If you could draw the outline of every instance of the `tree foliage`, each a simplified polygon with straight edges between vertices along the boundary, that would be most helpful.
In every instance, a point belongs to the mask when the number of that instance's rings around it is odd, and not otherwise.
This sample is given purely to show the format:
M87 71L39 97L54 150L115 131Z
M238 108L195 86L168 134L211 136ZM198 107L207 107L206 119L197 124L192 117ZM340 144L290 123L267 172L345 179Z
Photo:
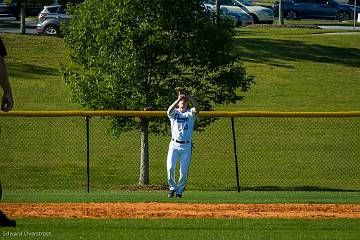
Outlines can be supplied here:
M165 110L176 98L175 87L185 87L197 98L202 110L212 110L214 105L233 103L243 98L240 92L246 92L254 80L247 75L238 55L231 54L232 48L233 26L231 21L215 22L200 4L200 0L87 0L83 3L72 7L69 12L72 18L70 25L65 31L65 43L69 59L63 70L65 82L69 85L73 100L90 109L105 110L113 109L118 110ZM148 132L169 133L169 124L166 118L111 118L115 134L138 128L141 132L140 184L149 184L149 159ZM202 117L196 124L197 129L201 130L213 120Z
M203 110L212 110L215 104L228 104L243 99L241 92L246 92L253 80L246 72L237 55L231 54L233 31L231 22L225 21L216 26L201 5L199 0L88 0L83 3L71 8L72 21L65 34L65 44L68 52L69 60L63 69L65 82L70 86L72 99L91 109L146 110L165 110L176 99L175 87L182 86L188 88L197 99ZM141 127L139 120L128 118L113 118L114 129L119 132ZM151 132L167 132L169 123L166 119L151 119L149 126ZM209 120L204 119L196 126L200 129L207 125Z

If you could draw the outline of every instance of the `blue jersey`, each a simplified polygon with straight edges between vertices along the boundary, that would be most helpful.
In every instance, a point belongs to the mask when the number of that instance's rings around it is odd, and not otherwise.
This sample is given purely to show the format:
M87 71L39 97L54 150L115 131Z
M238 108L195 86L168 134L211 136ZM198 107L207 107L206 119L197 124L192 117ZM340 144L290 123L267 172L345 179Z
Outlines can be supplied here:
M171 131L172 139L180 141L187 141L191 142L193 133L194 123L196 119L196 112L194 108L190 109L189 109L183 113L177 108L170 112L168 116L170 120L171 124Z

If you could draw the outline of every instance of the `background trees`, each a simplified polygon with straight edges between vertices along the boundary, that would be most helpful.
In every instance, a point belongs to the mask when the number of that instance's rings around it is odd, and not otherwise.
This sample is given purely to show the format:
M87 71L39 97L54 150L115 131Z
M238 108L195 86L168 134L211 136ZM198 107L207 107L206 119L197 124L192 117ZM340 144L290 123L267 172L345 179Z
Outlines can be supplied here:
M69 85L73 99L89 109L148 110L165 110L176 98L175 87L182 86L187 88L197 99L203 110L212 110L215 104L224 104L233 103L243 98L241 92L246 92L253 81L252 77L248 76L237 55L231 53L233 26L228 20L215 25L210 17L202 7L199 0L89 0L70 9L72 20L65 34L65 44L68 54L69 61L63 68L65 82ZM140 130L142 134L142 143L141 164L139 184L149 184L148 164L149 160L147 152L148 146L148 132L163 133L169 133L169 124L167 119L131 118L111 118L115 134L134 129ZM203 119L197 123L197 129L201 130L213 120Z

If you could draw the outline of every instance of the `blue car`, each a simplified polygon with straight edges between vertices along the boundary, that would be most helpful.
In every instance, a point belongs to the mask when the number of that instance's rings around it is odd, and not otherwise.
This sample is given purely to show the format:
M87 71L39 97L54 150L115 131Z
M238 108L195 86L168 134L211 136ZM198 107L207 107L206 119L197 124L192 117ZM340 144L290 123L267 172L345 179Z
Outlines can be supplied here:
M354 15L354 6L347 4L341 4L334 0L282 0L282 16L288 20L309 19L336 19L340 21L344 21L348 20L353 19ZM275 16L279 16L279 3L278 1L274 3L273 9ZM360 12L360 8L358 6L356 15Z

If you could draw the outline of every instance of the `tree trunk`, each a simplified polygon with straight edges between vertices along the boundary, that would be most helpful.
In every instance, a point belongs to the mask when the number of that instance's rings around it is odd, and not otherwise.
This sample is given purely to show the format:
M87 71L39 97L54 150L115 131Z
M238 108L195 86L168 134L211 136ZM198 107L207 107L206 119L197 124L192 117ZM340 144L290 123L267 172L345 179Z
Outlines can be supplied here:
M278 9L279 13L279 25L283 25L284 24L283 17L282 1L283 0L279 0L279 11Z
M149 120L146 118L141 118L141 152L140 169L139 184L142 185L148 185L149 183L149 151L148 136L148 132Z
M26 33L25 16L25 7L23 6L21 7L20 20L20 32L21 34L25 34Z
M216 5L215 9L216 15L216 23L219 24L220 24L220 0L216 0Z

